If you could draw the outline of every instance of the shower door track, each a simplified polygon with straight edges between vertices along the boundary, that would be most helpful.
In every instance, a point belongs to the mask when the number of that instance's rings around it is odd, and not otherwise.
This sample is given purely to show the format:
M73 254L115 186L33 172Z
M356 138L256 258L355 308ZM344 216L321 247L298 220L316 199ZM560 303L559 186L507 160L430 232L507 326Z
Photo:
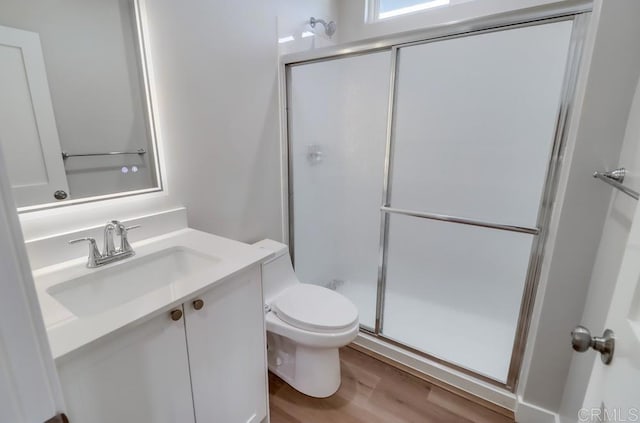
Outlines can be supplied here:
M591 9L591 1L585 1L572 7L532 13L508 13L488 18L476 19L438 26L429 30L397 38L378 39L365 43L358 43L283 56L280 65L281 94L284 102L283 119L283 191L288 194L283 197L283 209L287 211L285 218L285 239L288 238L292 259L295 263L294 243L293 184L291 160L290 125L288 114L289 95L288 84L288 69L293 66L383 51L391 51L391 65L382 202L380 210L380 236L375 327L360 326L361 331L391 345L399 347L409 352L512 392L516 389L524 352L547 239L549 222L557 191L559 173L568 132L569 116L572 109L585 35ZM573 25L556 124L551 156L548 165L536 226L531 228L479 221L461 217L399 209L390 207L390 189L391 165L393 157L393 138L398 48L408 46L498 31L562 21L573 20ZM530 234L534 236L520 310L506 383L495 379L410 346L383 334L384 309L389 222L389 216L394 213L448 222Z

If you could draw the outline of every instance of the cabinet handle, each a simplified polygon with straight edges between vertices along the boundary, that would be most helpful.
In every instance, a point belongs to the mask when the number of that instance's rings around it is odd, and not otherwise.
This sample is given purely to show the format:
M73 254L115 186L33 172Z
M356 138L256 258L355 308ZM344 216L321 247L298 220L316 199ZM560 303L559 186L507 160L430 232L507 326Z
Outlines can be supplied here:
M192 304L194 309L196 310L200 310L202 309L204 305L204 301L201 299L195 299Z
M183 313L181 309L175 309L170 312L170 316L173 321L179 321L182 317Z

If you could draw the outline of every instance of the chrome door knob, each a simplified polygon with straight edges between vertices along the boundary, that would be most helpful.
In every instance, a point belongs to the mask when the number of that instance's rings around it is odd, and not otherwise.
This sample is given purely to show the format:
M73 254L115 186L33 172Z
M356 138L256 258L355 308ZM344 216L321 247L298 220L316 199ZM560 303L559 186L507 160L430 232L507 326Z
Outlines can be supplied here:
M591 348L601 353L601 359L603 363L607 365L611 363L614 353L615 343L614 332L609 329L606 329L602 337L592 337L590 331L586 328L582 326L577 326L571 333L573 349L578 352L584 352Z
M590 331L586 328L582 326L578 326L571 332L572 340L572 346L575 351L580 352L584 352L588 350L591 346L592 338Z

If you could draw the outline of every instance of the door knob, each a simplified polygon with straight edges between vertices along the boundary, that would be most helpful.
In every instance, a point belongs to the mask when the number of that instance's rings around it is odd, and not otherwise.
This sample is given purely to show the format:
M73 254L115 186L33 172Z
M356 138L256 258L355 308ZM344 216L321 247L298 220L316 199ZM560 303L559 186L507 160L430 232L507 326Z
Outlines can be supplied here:
M58 190L54 192L54 198L58 200L63 200L67 198L68 196L68 194L63 190Z
M602 337L592 337L590 331L586 328L582 326L577 326L571 333L573 349L578 352L584 352L591 348L601 353L601 359L603 363L607 365L611 363L614 354L615 340L614 333L611 329L606 329Z
M173 321L179 321L182 317L183 313L181 309L175 309L170 312L170 316Z

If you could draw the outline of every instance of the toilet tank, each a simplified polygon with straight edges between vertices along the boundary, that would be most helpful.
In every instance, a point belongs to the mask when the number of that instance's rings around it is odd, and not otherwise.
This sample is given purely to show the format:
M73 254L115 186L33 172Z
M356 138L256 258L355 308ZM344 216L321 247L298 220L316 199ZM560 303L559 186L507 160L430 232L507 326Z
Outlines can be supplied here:
M294 272L287 245L269 239L265 239L252 245L266 249L275 253L275 257L262 264L262 276L264 300L266 304L271 304L273 300L287 288L299 282Z

